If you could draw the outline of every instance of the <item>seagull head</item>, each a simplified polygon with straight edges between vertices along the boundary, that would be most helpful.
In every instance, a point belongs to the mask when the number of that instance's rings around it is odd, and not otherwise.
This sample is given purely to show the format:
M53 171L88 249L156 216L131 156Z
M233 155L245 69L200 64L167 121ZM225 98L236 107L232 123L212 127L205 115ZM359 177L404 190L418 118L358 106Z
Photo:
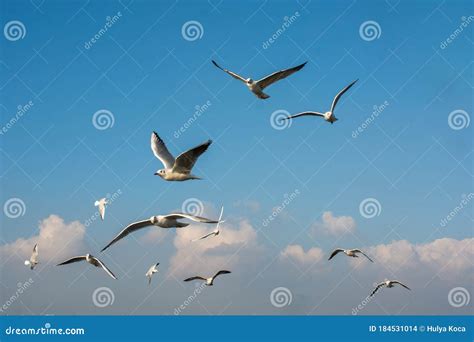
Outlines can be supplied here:
M154 224L158 221L157 220L156 216L152 216L151 218L150 216L150 221L153 225Z
M166 172L164 169L161 169L157 171L157 173L156 171L154 175L157 175L163 178Z
M253 83L253 79L249 78L247 78L246 81L246 83L250 84Z

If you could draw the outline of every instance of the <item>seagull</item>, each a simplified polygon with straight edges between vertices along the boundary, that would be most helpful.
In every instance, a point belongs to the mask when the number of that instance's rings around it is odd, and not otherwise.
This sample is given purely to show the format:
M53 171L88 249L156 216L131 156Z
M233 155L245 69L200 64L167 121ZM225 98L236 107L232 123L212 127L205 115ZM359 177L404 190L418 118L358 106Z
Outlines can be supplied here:
M213 140L209 140L204 143L185 152L180 154L176 159L171 155L162 139L158 135L155 131L151 136L151 148L156 158L160 160L164 166L164 169L158 170L155 174L168 181L183 181L193 179L202 179L191 174L191 171L196 161L208 148L211 144Z
M104 263L97 258L88 253L84 256L79 256L73 257L57 265L58 266L77 262L86 260L85 261L92 265L96 267L100 267L105 271L106 271L108 275L114 279L117 279L115 275L106 267Z
M258 98L262 99L266 99L271 97L262 91L267 87L276 82L287 77L303 68L307 62L306 62L295 67L275 72L257 81L250 78L245 79L245 78L229 70L225 69L220 66L212 59L212 63L218 68L222 70L231 76L245 83L251 92L255 94Z
M385 287L390 288L394 287L394 284L398 284L409 290L411 289L397 280L385 280L385 281L378 284L370 295L371 298L381 287Z
M158 265L161 263L157 263L153 265L148 269L148 270L145 275L148 279L148 283L150 286L151 282L151 279L153 275L153 274L158 272Z
M328 260L330 260L336 255L341 252L342 252L348 256L353 257L358 257L357 253L363 254L366 258L372 262L374 261L362 251L359 249L344 249L338 248L333 251Z
M100 215L102 220L104 220L105 216L105 209L108 202L106 198L101 198L100 200L96 201L95 201L94 205L98 207Z
M30 269L33 270L38 263L38 246L39 245L35 244L31 256L29 260L25 260L24 264L27 266L30 266Z
M200 240L205 239L212 236L216 236L220 234L219 228L219 224L224 222L226 222L221 220L222 218L224 208L222 206L221 211L216 228L215 230L210 233L203 236L199 238L192 240L192 242L194 242Z
M334 110L341 96L353 86L358 80L355 80L350 84L343 89L337 94L333 100L330 110L330 111L323 113L311 111L303 112L283 118L280 120L285 120L292 119L297 117L306 116L318 116L323 117L325 121L330 122L332 125L335 121L339 120L335 117L334 112Z
M185 227L190 224L188 223L179 222L179 219L188 219L196 222L214 224L220 221L211 220L203 217L182 213L173 213L173 214L153 216L148 219L132 223L125 228L110 242L100 251L102 252L112 245L126 236L131 233L148 226L155 226L163 228L180 228Z
M222 274L228 274L232 272L225 270L220 270L213 276L209 278L205 278L200 276L196 276L185 279L186 282L194 280L202 280L206 282L205 285L209 286L213 286L213 282L216 277Z

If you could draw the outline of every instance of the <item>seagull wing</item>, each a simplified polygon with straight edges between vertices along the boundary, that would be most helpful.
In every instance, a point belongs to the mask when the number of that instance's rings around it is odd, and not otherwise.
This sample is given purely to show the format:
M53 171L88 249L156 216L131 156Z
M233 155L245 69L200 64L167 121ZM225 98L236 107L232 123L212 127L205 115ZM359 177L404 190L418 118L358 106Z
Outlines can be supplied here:
M206 238L216 234L215 232L211 232L211 233L205 235L199 238L192 240L194 242L199 240L206 239Z
M295 67L283 70L278 71L272 74L267 76L262 79L257 81L257 82L259 86L262 90L274 83L289 76L304 67L307 62L304 63Z
M95 264L101 267L108 275L114 279L117 279L115 275L112 272L102 261L95 257L92 257L95 262Z
M196 222L205 223L217 223L220 221L211 220L203 217L191 215L190 214L178 213L173 213L175 214L171 214L163 216L166 219L182 219L184 218L189 219Z
M207 279L203 277L199 276L193 276L195 277L191 277L184 280L184 281L188 282L189 281L198 280L202 280L207 281Z
M225 270L221 270L217 272L213 277L214 279L218 276L222 274L229 274L232 272Z
M31 257L32 259L36 260L38 256L38 246L39 245L35 244Z
M175 159L168 150L165 144L161 138L160 138L156 132L153 132L151 136L151 148L156 158L158 158L167 169L172 168L175 162Z
M409 290L411 290L409 287L400 282L396 280L395 280L391 282L397 284L398 284Z
M190 172L198 158L206 151L211 144L213 140L209 140L204 143L185 152L184 152L177 157L174 166L178 171L185 171Z
M105 216L105 204L102 200L98 206L100 215L102 220L104 220Z
M132 223L125 228L111 241L100 251L102 252L115 243L125 237L129 234L135 231L151 225L152 225L151 221L148 219Z
M331 106L331 107L330 111L333 112L335 108L335 107L339 100L341 96L359 80L356 80L354 81L339 92L335 97Z
M336 249L333 251L328 259L329 260L331 260L334 256L338 254L338 253L343 251L344 250L339 248L337 249Z
M324 114L323 114L319 112L303 112L293 115L291 115L285 118L281 118L281 120L285 120L292 119L303 116L317 116L324 117Z
M355 253L359 253L363 254L366 258L372 262L374 261L369 257L369 256L359 249L355 249L354 251Z
M220 66L213 60L212 59L212 63L218 68L222 70L234 78L239 80L245 83L246 83L246 80L241 76L229 70L225 69Z
M370 295L371 298L379 289L385 285L385 283L383 282L379 284L375 287L375 288Z
M86 260L86 256L75 256L77 257L73 257L59 264L57 264L57 266L64 265L81 261Z

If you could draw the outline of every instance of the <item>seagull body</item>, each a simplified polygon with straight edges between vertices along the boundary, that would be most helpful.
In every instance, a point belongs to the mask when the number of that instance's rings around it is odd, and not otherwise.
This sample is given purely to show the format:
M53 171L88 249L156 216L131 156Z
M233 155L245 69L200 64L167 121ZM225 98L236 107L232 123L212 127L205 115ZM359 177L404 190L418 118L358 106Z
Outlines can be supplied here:
M337 94L333 100L330 110L324 113L312 111L308 111L289 116L285 118L282 118L282 120L286 120L295 118L303 116L317 116L321 117L326 121L331 123L332 124L336 121L338 120L335 116L334 112L336 105L343 94L351 88L358 80L355 80L350 84L343 89Z
M215 230L210 233L203 236L199 238L192 240L194 242L196 241L205 239L212 236L217 236L220 234L219 225L221 223L226 222L222 220L222 217L224 208L222 206L221 211Z
M342 252L348 256L351 257L358 257L357 253L358 254L359 253L363 255L369 260L372 262L374 261L369 257L362 251L359 249L344 249L338 248L333 251L328 259L329 260L330 260L336 255L341 252Z
M192 169L199 156L204 153L211 144L213 140L210 140L181 154L176 158L171 155L162 139L158 135L155 131L151 136L151 148L156 158L160 160L164 166L164 169L158 170L155 174L168 181L184 181L192 179L201 179L201 178L191 174Z
M213 286L213 283L216 277L222 274L228 274L232 272L225 270L219 270L214 276L207 278L202 277L200 276L196 276L185 279L186 282L194 280L201 280L205 281L205 285L209 286Z
M150 286L151 282L151 279L153 275L153 274L158 272L158 267L159 263L155 263L157 264L152 265L148 270L145 275L148 279L148 283Z
M94 266L102 268L108 275L114 279L117 279L110 269L108 269L104 263L97 258L88 253L89 254L87 254L83 256L79 256L73 257L57 265L57 266L64 265L81 261L85 261Z
M100 200L96 201L95 201L94 205L97 206L102 220L104 220L105 216L105 209L108 202L106 198L101 198Z
M101 252L105 250L113 244L125 237L129 234L143 228L150 226L156 226L162 228L178 228L187 227L189 223L180 222L179 219L188 219L196 222L214 224L220 221L211 220L203 217L191 215L183 213L175 213L173 214L152 216L150 219L139 221L132 223L125 228L108 244L101 251Z
M276 82L289 76L304 67L307 62L292 68L281 70L273 73L257 81L250 78L245 78L229 70L225 69L220 66L212 59L212 63L218 68L222 70L231 76L245 83L250 91L255 94L258 98L262 99L266 99L271 97L262 91L267 87Z
M371 298L381 287L391 288L395 286L394 285L398 284L407 289L409 290L411 289L397 280L385 280L385 281L378 284L375 288L370 295Z
M38 263L38 246L39 245L35 244L31 256L29 260L25 260L24 264L27 266L29 266L32 271Z

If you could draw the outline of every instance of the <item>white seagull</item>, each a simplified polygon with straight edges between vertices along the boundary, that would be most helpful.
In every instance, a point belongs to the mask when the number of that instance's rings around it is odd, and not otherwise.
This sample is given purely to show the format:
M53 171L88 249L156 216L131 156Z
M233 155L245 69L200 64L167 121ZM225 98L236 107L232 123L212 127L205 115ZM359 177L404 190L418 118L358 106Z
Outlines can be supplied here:
M374 261L369 257L369 256L359 249L343 249L339 248L334 250L328 259L329 260L330 260L336 255L341 252L342 252L348 256L351 257L358 257L357 253L359 253L363 255L369 260L372 262Z
M151 279L153 275L153 274L158 272L158 267L160 263L155 263L157 264L152 265L148 270L145 275L148 279L148 283L150 286L151 282Z
M339 120L335 117L334 111L336 106L341 96L359 80L355 80L350 84L340 91L335 97L333 101L331 106L330 111L324 113L311 111L308 111L300 113L283 118L280 120L284 120L291 119L303 116L318 116L323 117L325 121L330 122L332 125L335 121Z
M105 216L105 209L108 202L106 198L102 198L99 200L95 201L94 205L97 207L98 207L99 212L102 220L104 220Z
M262 91L267 87L276 82L287 77L303 68L307 62L304 63L295 67L275 72L257 81L250 78L245 79L245 78L229 70L225 69L220 66L212 59L212 63L217 67L236 79L237 79L245 83L251 92L255 94L258 98L262 99L266 99L271 97Z
M370 295L371 298L381 287L391 288L394 287L395 284L398 284L405 288L409 290L411 290L411 289L402 283L397 280L385 280L385 281L378 284L375 288Z
M29 266L32 271L38 263L38 246L39 245L35 244L31 256L29 260L25 260L24 264L27 266Z
M200 276L196 276L185 279L186 282L194 280L201 280L205 281L205 285L209 286L213 286L213 283L216 277L222 274L228 274L232 272L225 270L219 270L214 276L207 278L202 277Z
M178 221L181 219L188 219L196 222L214 224L219 222L217 221L208 219L203 217L191 215L183 213L173 213L173 214L153 216L148 219L132 223L125 228L110 242L100 251L102 252L115 243L125 237L129 234L138 230L144 228L148 226L156 226L162 228L180 228L185 227L189 225L189 223L185 223Z
M208 148L212 144L212 139L200 145L180 154L176 159L173 156L168 150L165 144L155 131L151 136L151 148L155 156L161 161L165 168L158 170L155 174L168 181L184 181L192 179L202 179L190 173L196 161Z
M219 225L221 223L225 222L225 220L221 220L222 218L224 208L222 206L221 211L216 227L212 232L201 237L193 240L191 241L194 242L200 240L205 239L212 236L216 236L220 234Z
M100 267L105 271L106 271L108 275L114 279L117 279L110 269L108 269L104 263L97 258L88 253L89 254L87 254L83 256L79 256L73 257L57 265L57 266L64 265L81 261L85 261L92 265L96 267Z

